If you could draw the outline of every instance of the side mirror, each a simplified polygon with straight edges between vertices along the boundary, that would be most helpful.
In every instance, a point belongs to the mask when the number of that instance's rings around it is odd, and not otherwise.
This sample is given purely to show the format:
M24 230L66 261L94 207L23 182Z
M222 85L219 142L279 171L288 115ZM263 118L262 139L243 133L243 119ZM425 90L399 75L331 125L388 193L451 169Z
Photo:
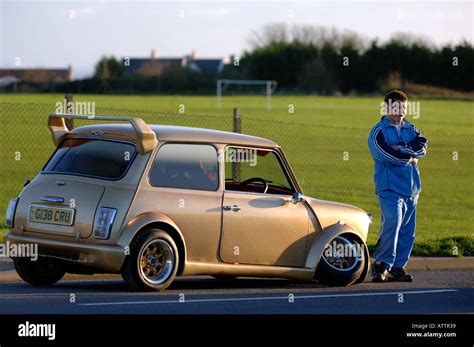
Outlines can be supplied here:
M306 201L304 195L298 192L296 192L292 195L291 199L291 203L294 204L295 204Z

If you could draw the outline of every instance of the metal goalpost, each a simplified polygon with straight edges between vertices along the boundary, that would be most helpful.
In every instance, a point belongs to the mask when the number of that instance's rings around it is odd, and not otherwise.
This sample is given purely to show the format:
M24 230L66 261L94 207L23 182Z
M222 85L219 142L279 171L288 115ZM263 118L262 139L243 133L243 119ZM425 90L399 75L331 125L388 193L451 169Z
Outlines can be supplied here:
M266 109L267 111L271 110L271 96L277 86L277 81L271 80L248 80L226 79L217 79L217 107L220 108L222 107L222 93L228 86L232 84L239 85L261 85L265 86L266 98Z

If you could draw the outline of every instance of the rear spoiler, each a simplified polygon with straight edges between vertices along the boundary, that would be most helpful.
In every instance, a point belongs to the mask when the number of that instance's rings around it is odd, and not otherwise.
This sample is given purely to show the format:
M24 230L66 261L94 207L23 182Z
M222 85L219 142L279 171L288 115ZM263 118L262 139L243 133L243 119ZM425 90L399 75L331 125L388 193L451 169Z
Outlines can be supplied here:
M71 119L77 119L92 120L129 122L132 126L134 130L136 139L136 144L139 154L145 154L153 150L158 142L155 133L146 123L143 119L139 118L108 116L92 116L72 114L53 113L48 116L48 127L52 135L54 145L58 147L61 138L69 132L68 128L66 127L64 119L66 118Z

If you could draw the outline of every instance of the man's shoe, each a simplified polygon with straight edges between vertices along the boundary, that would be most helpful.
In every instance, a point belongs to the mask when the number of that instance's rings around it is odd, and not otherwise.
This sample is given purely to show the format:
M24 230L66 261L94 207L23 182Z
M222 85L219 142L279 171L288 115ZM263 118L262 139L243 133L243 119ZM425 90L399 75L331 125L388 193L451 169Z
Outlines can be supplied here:
M376 283L380 283L387 282L389 273L384 263L382 262L378 262L376 261L373 266L372 270L373 274L372 282Z
M413 282L413 277L409 274L406 272L405 268L401 267L391 267L393 268L389 271L391 276L388 280L392 282Z

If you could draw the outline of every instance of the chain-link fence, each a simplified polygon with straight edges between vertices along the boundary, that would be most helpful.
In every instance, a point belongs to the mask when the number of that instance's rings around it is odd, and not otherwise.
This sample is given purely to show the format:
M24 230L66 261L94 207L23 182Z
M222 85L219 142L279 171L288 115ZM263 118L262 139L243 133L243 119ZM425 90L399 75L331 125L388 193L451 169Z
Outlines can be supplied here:
M243 114L242 119L242 132L271 139L281 145L306 195L321 199L333 200L355 205L374 213L374 221L368 243L375 243L380 221L380 213L374 192L373 173L373 162L367 146L367 139L370 129L284 122L253 117ZM474 139L464 134L424 133L430 141L427 157L419 162L423 188L418 207L417 227L418 239L422 241L463 238L472 239L474 222L474 191L471 171L474 160ZM25 180L33 178L40 170L54 149L47 125L47 115L54 111L54 104L0 103L0 120L2 128L0 179L0 213L4 214L7 201L19 193ZM233 131L233 114L217 116L190 114L170 114L126 109L96 108L95 115L114 115L142 117L147 123L190 126ZM75 120L74 126L78 127L88 121Z

